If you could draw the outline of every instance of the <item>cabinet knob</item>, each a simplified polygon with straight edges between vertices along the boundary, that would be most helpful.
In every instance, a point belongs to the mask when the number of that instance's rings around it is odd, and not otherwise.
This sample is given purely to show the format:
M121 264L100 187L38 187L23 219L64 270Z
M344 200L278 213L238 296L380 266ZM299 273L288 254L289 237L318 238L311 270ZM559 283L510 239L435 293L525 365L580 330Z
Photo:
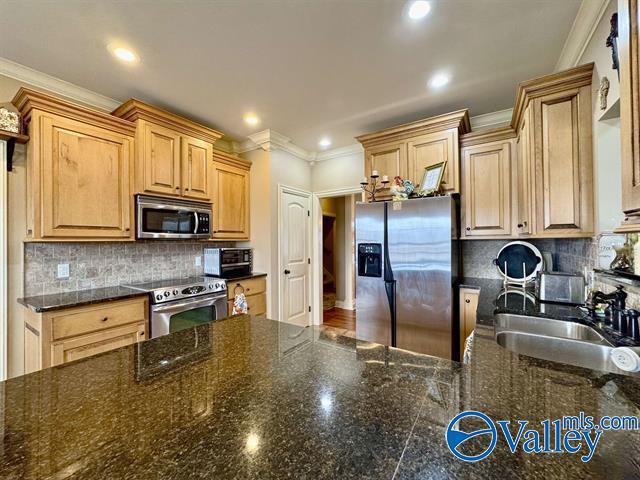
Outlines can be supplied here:
M176 186L175 189L178 190L181 188L178 186Z
M518 223L520 224L517 224L518 229L519 228L523 228L524 225L522 223Z
M186 188L185 191L189 191L189 188Z
M469 231L472 229L470 227L466 227L466 230Z
M101 320L104 322L108 321L108 317L105 317Z
M469 304L470 303L470 299L466 299L465 302L465 303Z

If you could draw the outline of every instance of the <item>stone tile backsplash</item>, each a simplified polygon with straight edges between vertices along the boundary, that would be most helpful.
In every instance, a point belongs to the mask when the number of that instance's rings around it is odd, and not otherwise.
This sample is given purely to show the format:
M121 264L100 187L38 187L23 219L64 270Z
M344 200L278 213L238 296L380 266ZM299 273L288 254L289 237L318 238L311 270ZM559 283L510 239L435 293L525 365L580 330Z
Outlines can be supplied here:
M195 258L203 254L203 248L214 246L234 246L228 242L211 243L196 241L138 241L129 243L25 243L25 296L29 296L64 292L174 278L181 278L202 275L204 258L200 266L195 266ZM57 265L69 263L70 274L68 279L57 279Z
M540 239L524 240L534 245L542 252L548 252L552 254L555 271L571 273L582 273L585 266L590 269L594 268L596 260L596 245L593 238L577 238L575 239ZM513 240L464 240L462 244L463 268L463 275L467 277L501 279L500 274L492 262L501 248Z

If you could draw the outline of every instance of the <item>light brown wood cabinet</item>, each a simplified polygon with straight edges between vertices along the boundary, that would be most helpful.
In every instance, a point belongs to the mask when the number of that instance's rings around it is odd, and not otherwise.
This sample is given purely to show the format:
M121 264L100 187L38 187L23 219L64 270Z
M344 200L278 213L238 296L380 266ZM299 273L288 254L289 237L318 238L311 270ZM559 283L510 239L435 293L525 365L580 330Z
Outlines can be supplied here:
M524 152L522 170L531 173L530 180L519 187L518 197L527 200L527 193L525 188L529 188L530 207L523 205L523 214L529 207L531 211L531 235L537 237L569 237L592 236L594 230L591 87L593 63L520 83L516 98L512 126L519 134L520 150ZM523 224L525 216L517 224ZM522 233L527 233L523 225Z
M387 175L390 181L396 176L411 180L416 186L422 182L425 167L444 161L448 161L444 176L443 191L448 192L460 192L460 149L459 136L470 131L468 110L458 111L363 135L356 138L365 148L365 175L370 176L373 170L377 170L380 176ZM376 197L383 200L389 198L389 193L384 191Z
M212 238L223 240L249 240L250 233L250 162L214 149L214 155L212 181L213 223Z
M514 133L510 128L499 131L490 131L485 134L471 134L463 138L462 159L462 175L463 183L461 197L462 238L503 238L511 236L513 232L513 221L512 175L514 167L515 145Z
M13 101L25 120L30 138L27 149L27 239L43 241L88 240L133 240L131 225L132 200L131 193L131 167L134 155L134 140L135 126L130 122L33 90L21 88Z
M138 342L146 339L148 328L148 300L147 295L130 299L100 303L41 313L27 309L24 327L25 373L31 372L79 359Z
M228 314L232 315L233 303L236 293L244 293L246 297L248 305L248 313L252 315L266 315L266 277L257 277L235 281L227 281L228 293Z
M477 308L480 290L471 288L460 288L459 326L460 332L460 355L462 357L466 340L474 330L476 326Z
M622 157L622 205L625 216L625 220L617 231L622 232L640 232L640 32L640 13L638 0L618 0L618 26L619 36L618 41L620 64L621 153Z
M213 145L222 136L220 132L159 108L134 99L130 99L114 111L113 115L135 123L137 144L134 168L134 192L179 197L208 202L212 200L211 181L213 162Z

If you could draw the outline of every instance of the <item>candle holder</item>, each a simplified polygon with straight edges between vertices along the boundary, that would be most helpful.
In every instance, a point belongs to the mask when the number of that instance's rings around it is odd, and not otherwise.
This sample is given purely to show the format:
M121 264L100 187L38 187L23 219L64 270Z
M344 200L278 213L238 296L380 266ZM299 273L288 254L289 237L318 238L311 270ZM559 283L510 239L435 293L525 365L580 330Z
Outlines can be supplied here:
M370 195L370 201L374 203L376 194L383 189L390 183L387 177L383 175L383 180L378 185L378 180L379 176L376 171L370 177L368 182L365 176L360 183L362 190Z

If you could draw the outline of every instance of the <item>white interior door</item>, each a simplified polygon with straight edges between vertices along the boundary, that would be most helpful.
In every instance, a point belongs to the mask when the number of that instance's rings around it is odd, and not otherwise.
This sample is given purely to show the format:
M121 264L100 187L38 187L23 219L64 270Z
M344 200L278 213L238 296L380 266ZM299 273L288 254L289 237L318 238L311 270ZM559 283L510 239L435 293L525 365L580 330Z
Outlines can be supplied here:
M280 230L281 260L280 282L282 295L281 300L282 321L302 326L310 325L310 304L309 300L310 268L309 242L310 228L310 194L281 190L281 226Z

